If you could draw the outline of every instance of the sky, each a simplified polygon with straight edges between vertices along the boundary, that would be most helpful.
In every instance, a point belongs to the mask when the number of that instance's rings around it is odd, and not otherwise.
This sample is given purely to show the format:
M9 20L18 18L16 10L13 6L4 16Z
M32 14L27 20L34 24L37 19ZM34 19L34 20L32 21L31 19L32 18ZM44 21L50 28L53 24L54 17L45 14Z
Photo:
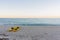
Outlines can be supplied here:
M0 18L56 18L56 17L60 18L60 0L0 0Z

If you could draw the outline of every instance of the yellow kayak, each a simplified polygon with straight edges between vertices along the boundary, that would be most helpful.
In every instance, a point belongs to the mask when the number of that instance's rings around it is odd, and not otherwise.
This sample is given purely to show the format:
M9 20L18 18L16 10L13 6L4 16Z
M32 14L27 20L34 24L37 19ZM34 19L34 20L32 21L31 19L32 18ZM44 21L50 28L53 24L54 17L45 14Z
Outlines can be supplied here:
M12 28L8 29L8 32L16 32L22 29L21 28L21 27L16 26L14 27L10 27Z

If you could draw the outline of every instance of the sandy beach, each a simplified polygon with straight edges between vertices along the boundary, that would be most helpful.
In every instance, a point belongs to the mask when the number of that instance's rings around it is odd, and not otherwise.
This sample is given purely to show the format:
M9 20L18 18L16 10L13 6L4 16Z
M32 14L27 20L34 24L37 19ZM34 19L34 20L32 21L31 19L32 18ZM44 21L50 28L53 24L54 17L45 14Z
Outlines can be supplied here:
M7 36L11 39L9 40L60 40L60 26L22 26L20 31L16 32L6 32L6 30L8 28L10 27L6 27L5 26L2 31L1 28L0 31L1 31L3 32L0 32L1 33L5 33L7 35L9 35ZM5 29L4 28L5 28L7 28Z

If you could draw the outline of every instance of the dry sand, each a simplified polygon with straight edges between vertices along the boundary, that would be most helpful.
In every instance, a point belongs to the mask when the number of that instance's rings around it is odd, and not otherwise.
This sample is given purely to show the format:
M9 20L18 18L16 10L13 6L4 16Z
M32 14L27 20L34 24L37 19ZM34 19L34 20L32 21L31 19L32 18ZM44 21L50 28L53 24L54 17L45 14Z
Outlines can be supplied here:
M9 27L3 27L6 28L2 30L1 28L0 30L1 32L0 33L4 33L10 36L7 36L11 39L9 40L16 40L14 39L19 40L60 40L60 26L22 26L21 30L17 32L8 32L4 31Z

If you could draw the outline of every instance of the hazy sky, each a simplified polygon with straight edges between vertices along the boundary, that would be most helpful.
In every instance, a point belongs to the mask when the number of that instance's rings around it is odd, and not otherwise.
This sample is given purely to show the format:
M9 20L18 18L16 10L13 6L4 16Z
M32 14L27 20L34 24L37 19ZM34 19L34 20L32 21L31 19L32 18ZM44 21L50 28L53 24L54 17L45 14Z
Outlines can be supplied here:
M21 17L19 18L24 17L24 18L27 17L41 17L39 18L44 17L60 17L60 0L0 0L0 17Z

